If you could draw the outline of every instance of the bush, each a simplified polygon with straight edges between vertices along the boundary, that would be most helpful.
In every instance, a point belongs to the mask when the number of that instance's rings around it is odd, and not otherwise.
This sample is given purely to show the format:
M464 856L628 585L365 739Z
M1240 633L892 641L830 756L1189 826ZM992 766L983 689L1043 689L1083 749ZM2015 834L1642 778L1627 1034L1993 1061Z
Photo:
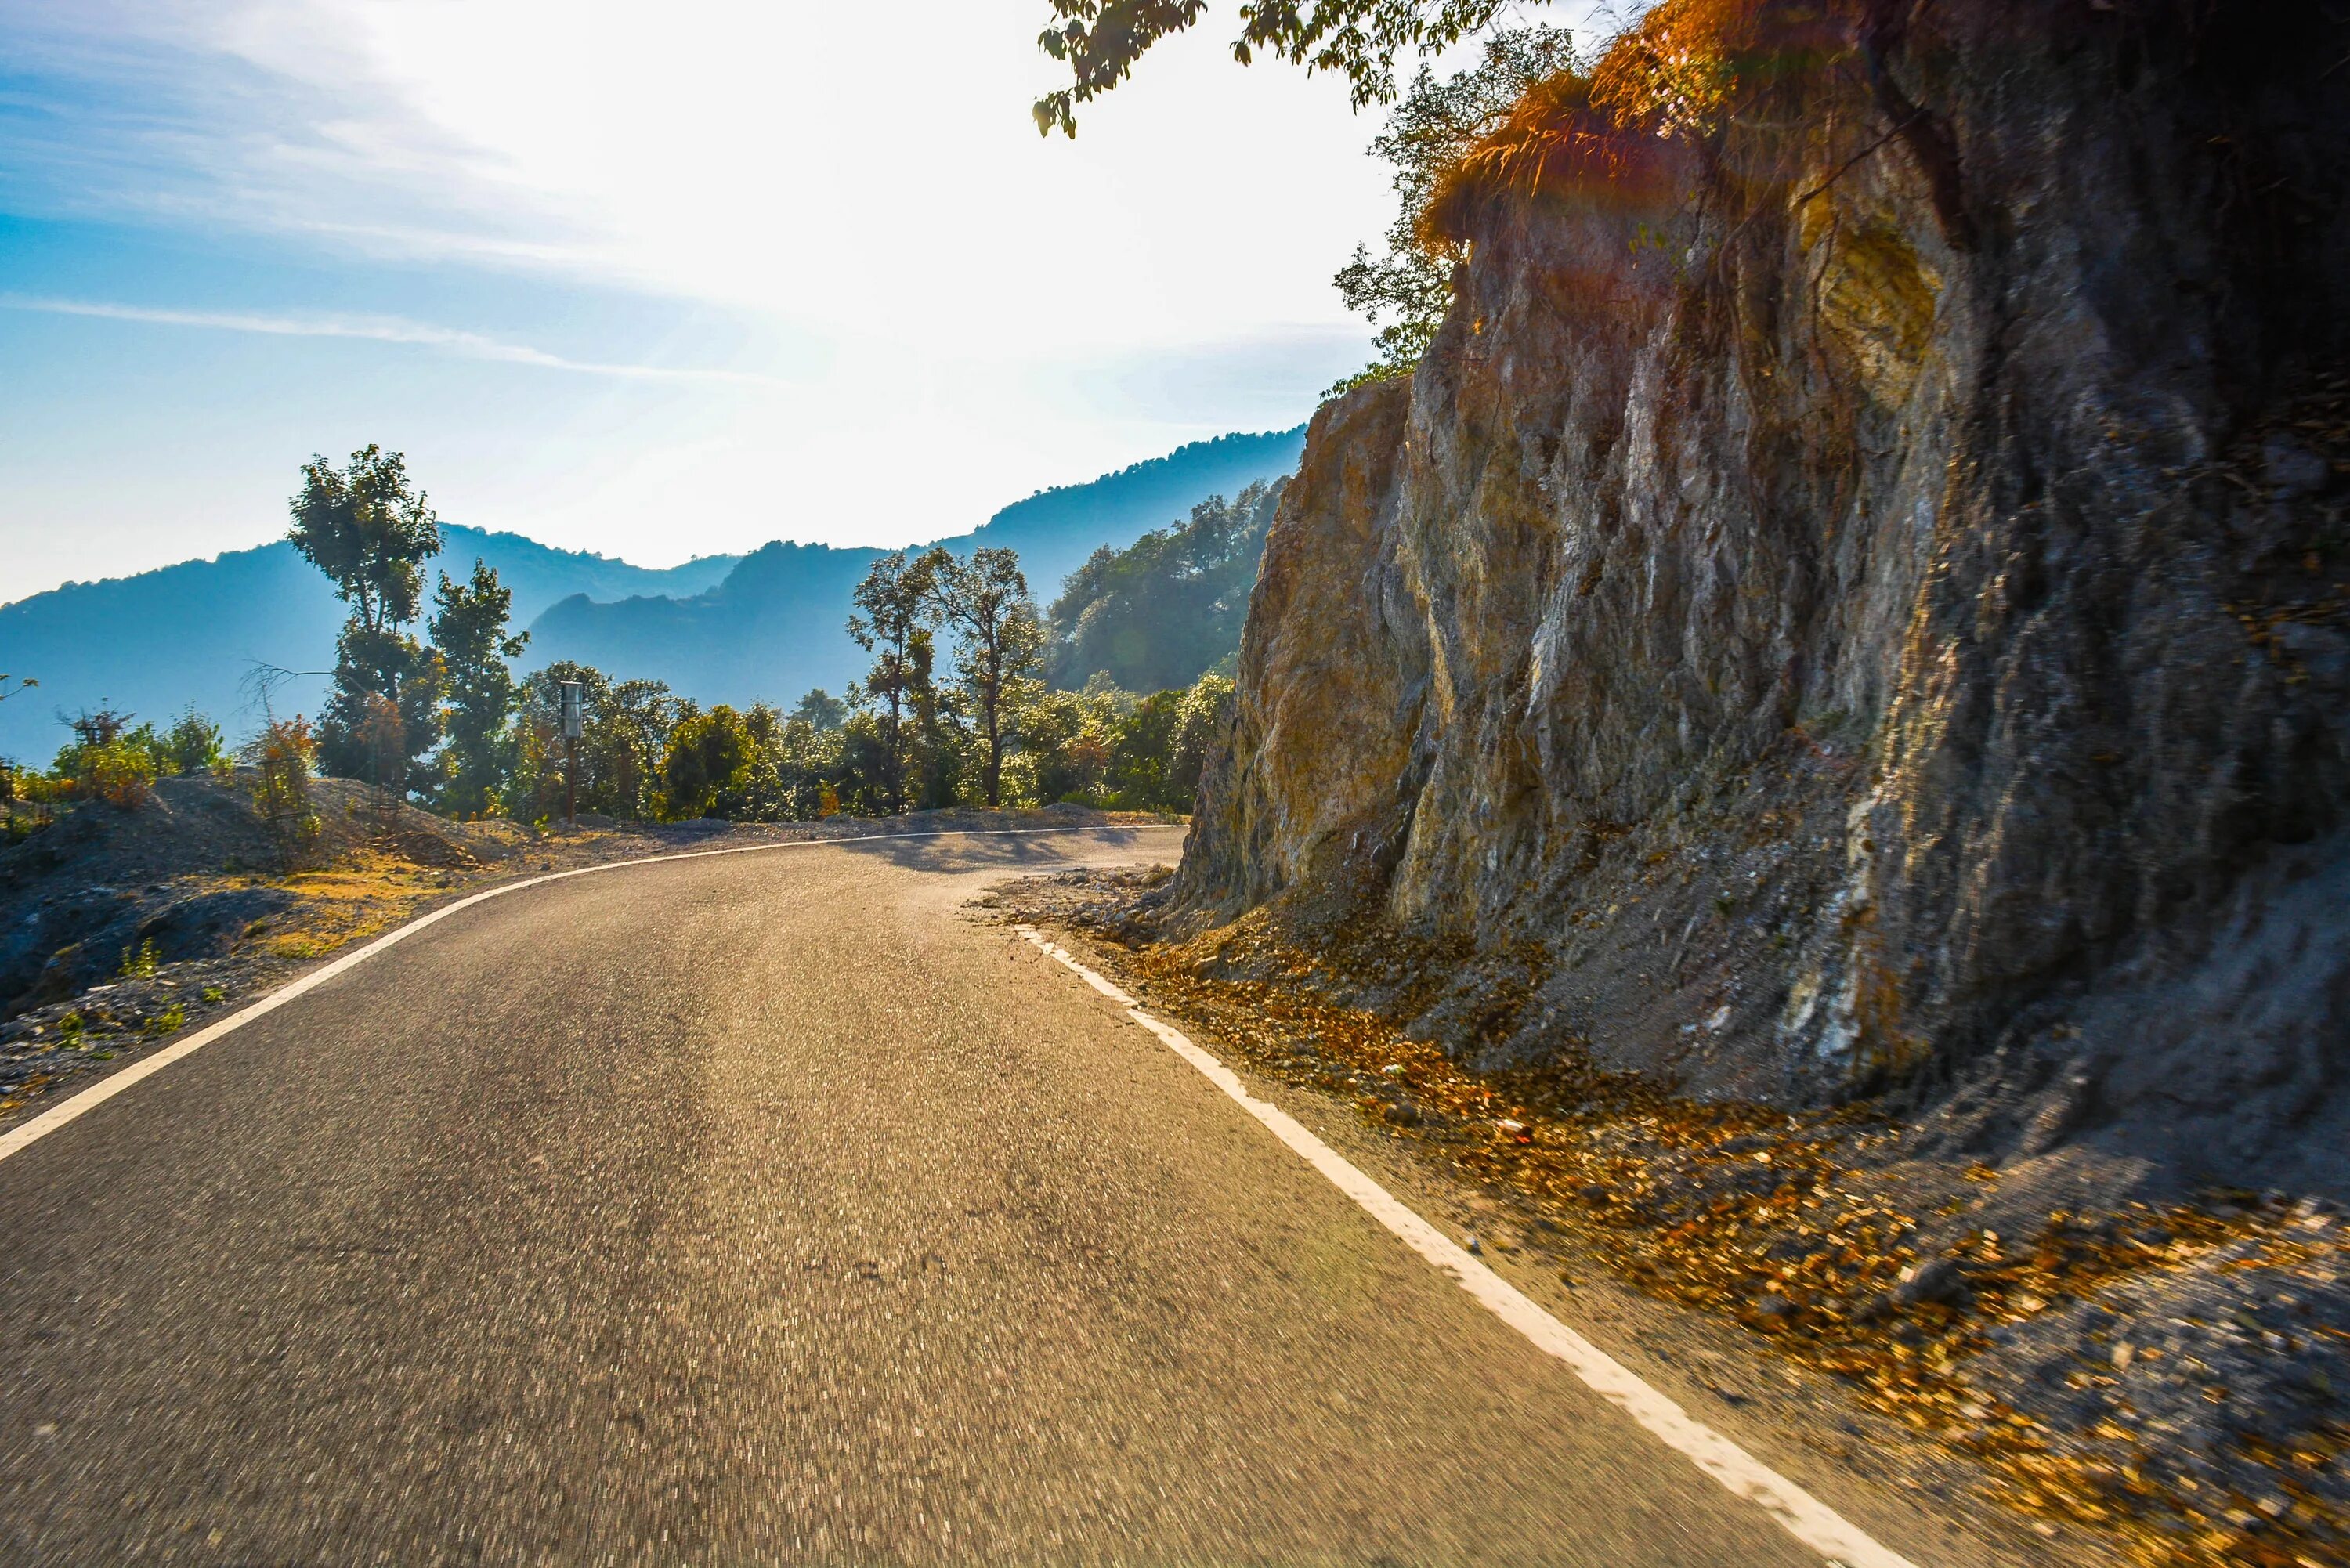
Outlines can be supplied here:
M230 761L222 744L223 730L192 704L184 710L152 751L159 770L165 769L182 775L225 770Z
M671 732L662 762L659 815L667 821L691 820L717 813L723 806L722 797L740 797L750 782L755 749L742 713L722 703L707 711L687 715Z
M80 749L73 787L78 798L99 801L123 809L134 808L144 803L151 792L157 774L151 755L144 748L122 740L101 746Z
M310 785L315 774L317 742L311 726L298 714L291 720L272 721L261 733L241 750L244 759L257 771L250 790L256 809L268 825L282 869L290 870L304 862L316 845L320 825L312 805Z

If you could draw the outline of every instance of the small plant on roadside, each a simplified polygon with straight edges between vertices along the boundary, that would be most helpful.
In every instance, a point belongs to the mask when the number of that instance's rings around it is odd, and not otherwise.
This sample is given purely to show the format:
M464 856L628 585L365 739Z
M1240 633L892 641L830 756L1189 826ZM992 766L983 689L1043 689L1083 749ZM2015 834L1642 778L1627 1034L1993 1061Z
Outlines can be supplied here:
M185 1024L185 1010L182 1004L176 1002L161 1013L150 1016L142 1022L141 1032L146 1038L159 1038L177 1032Z
M83 1048L86 1032L86 1023L81 1014L77 1012L65 1014L57 1020L59 1045L66 1050L79 1050Z
M135 950L124 949L118 978L124 980L151 978L160 969L160 958L152 938L148 938Z
M310 795L317 746L311 726L299 714L289 720L271 720L261 733L243 748L243 758L256 770L250 790L256 808L269 828L281 870L291 871L303 864L315 847L321 826Z
M207 1005L217 1005L226 1000L226 990L223 985L213 984L203 987L201 993L201 1001Z

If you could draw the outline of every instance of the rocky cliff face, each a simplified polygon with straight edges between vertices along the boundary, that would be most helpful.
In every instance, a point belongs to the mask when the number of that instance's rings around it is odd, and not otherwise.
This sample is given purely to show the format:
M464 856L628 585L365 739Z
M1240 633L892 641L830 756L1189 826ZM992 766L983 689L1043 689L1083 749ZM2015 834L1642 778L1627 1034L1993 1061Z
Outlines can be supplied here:
M1870 0L1785 17L1778 71L1748 70L1718 132L1684 139L1667 195L1591 189L1497 194L1479 210L1451 319L1413 379L1367 386L1321 410L1272 535L1248 625L1228 746L1206 781L1172 905L1197 926L1270 906L1325 923L1373 919L1471 958L1452 994L1413 1022L1454 1050L1499 1061L1575 1048L1708 1092L1816 1103L1886 1092L1953 1150L2031 1154L2080 1135L2202 1175L2275 1168L2282 1150L2350 1145L2341 1084L2350 1062L2350 556L2342 522L2350 490L2350 33L2318 6L2282 0L2252 15L2152 0Z

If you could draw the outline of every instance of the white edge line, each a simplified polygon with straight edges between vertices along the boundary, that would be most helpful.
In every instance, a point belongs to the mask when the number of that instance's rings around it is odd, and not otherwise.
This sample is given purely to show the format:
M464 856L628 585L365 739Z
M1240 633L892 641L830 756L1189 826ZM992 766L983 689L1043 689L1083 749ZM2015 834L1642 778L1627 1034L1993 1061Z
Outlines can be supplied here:
M1681 1407L1562 1322L1413 1211L1278 1106L1253 1096L1236 1074L1175 1028L1144 1011L1130 996L1028 925L1015 928L1031 944L1071 970L1207 1078L1378 1222L1532 1344L1565 1365L1579 1380L1735 1495L1754 1502L1801 1543L1849 1568L1917 1568L1909 1560L1881 1544L1793 1482L1687 1413Z
M433 909L282 986L230 1015L109 1075L0 1136L1 1162L156 1074L437 922L490 899L548 883L639 866L706 857L791 849L838 846L892 840L1130 831L1170 825L1110 825L1104 826L856 835L689 851L622 859L534 877L488 888Z

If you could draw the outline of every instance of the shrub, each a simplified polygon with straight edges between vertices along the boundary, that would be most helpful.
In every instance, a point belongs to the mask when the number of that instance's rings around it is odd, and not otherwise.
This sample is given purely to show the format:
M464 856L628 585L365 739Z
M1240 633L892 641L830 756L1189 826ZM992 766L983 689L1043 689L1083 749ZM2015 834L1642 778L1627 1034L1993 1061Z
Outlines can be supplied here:
M310 797L317 746L311 726L298 714L290 720L272 720L261 733L241 750L244 759L256 770L250 790L256 809L269 827L282 869L290 870L302 863L316 845L320 825Z
M79 798L99 801L124 810L141 805L151 793L157 775L151 754L143 748L121 740L102 746L83 748L78 756L75 792Z
M671 821L692 820L712 813L723 795L739 794L749 782L755 751L743 715L729 705L720 704L707 711L688 715L672 729L661 766L660 816Z
M191 704L182 712L154 749L158 769L165 768L182 775L223 769L227 763L221 728Z

